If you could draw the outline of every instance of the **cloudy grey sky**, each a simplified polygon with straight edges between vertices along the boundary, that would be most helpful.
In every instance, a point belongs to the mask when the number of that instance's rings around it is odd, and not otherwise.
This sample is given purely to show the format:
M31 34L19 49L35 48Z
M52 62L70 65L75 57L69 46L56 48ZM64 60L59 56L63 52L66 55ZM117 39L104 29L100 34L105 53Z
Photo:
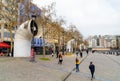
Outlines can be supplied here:
M86 37L90 35L120 35L120 0L33 0L33 2L37 4L37 5L41 7L47 5L48 5L53 2L56 2L56 7L55 7L57 15L60 16L61 16L66 20L67 24L68 25L72 23L72 24L76 25L76 26L85 38Z

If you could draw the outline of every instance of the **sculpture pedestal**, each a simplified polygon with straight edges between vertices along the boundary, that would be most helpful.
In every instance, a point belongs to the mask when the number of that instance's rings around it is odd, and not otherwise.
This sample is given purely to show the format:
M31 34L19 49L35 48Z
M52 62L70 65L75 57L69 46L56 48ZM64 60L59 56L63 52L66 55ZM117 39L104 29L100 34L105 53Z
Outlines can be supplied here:
M20 39L15 39L14 42L14 57L30 57L31 45L31 41Z

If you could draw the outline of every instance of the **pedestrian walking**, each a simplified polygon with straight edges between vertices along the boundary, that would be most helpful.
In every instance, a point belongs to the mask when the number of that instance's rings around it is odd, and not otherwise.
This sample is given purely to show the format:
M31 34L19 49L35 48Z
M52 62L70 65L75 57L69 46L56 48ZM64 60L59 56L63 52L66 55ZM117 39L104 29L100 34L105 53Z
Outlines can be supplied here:
M63 61L62 52L60 52L58 58L59 56L59 59L58 64L62 64Z
M79 72L79 68L80 60L76 57L75 61L76 67L76 72Z
M87 48L86 50L87 56L89 52L89 51Z
M52 55L51 53L52 57L54 57L54 54L52 50Z
M94 78L95 66L91 61L89 67L91 74L91 80Z
M78 56L78 50L76 53L76 56Z
M82 59L83 55L82 51L80 51L80 52L80 56Z
M57 45L55 50L56 52L56 58L58 58L59 50L58 46Z

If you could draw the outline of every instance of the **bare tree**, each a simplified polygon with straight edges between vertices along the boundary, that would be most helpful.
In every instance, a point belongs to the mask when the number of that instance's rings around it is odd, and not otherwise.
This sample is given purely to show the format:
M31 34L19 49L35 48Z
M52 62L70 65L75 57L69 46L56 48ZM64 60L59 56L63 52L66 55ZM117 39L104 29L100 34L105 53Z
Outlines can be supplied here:
M42 17L39 18L39 21L41 25L43 30L42 31L42 37L44 41L45 39L45 38L49 30L47 29L49 29L48 26L49 25L50 25L52 20L52 16L55 15L54 7L55 3L53 3L51 4L46 7L41 8L43 15L42 13ZM45 57L45 44L43 44L43 57Z
M1 13L0 13L3 20L4 21L6 21L4 23L6 27L7 25L7 29L10 33L11 45L11 51L12 53L13 42L12 44L13 40L13 37L12 32L13 34L13 30L17 25L17 15L18 15L17 11L18 5L16 3L18 2L15 0L4 0L6 1L2 1L0 2L1 4L0 8L1 6Z

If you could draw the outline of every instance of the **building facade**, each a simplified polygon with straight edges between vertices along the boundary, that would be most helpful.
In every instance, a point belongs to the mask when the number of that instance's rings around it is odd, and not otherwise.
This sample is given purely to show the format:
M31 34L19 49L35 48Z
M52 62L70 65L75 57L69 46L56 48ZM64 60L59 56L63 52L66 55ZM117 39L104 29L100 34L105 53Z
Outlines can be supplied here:
M31 0L0 0L0 7L1 9L0 16L1 14L0 19L0 42L10 42L12 41L13 43L15 31L17 30L17 26L18 28L20 24L27 20L31 18L31 15L34 15L41 16L41 9L36 6L36 5L31 2ZM12 37L13 40L11 40L11 35Z
M120 47L120 36L112 35L106 35L102 36L98 35L100 36L94 35L96 36L89 36L87 40L88 40L89 46L91 48L99 48L97 47L102 48L108 48L119 49Z

